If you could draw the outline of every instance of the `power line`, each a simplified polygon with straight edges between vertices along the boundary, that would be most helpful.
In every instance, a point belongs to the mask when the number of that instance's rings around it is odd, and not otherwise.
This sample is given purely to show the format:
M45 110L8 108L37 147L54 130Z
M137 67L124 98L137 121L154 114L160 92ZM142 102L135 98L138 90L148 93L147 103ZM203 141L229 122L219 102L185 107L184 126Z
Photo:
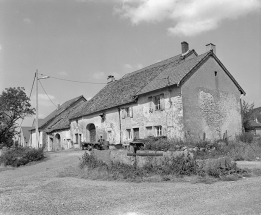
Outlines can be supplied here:
M35 74L33 82L31 89L29 98L31 98L31 96L34 84L35 80L36 74Z
M40 80L39 81L41 86L45 93L49 99L53 104L56 108L58 107L54 104L54 103L50 98L46 92Z
M106 83L101 83L93 82L79 81L66 79L60 78L49 76L51 78L59 80L72 82L81 83L96 84L108 84ZM42 74L40 75L45 75L43 74Z

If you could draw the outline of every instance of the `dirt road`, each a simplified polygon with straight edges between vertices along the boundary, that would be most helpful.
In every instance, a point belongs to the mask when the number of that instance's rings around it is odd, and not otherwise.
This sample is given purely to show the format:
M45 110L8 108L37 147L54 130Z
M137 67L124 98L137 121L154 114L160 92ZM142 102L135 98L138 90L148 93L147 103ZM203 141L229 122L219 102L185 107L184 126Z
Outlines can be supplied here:
M178 214L261 214L261 177L246 178L235 182L219 182L212 184L192 184L187 182L169 183L132 183L105 181L96 181L66 177L62 178L57 177L58 173L67 166L74 166L78 164L82 151L71 151L69 152L49 153L47 160L38 164L0 172L0 214L24 214L28 215L33 214L84 214L93 215L97 214L102 215L143 215Z

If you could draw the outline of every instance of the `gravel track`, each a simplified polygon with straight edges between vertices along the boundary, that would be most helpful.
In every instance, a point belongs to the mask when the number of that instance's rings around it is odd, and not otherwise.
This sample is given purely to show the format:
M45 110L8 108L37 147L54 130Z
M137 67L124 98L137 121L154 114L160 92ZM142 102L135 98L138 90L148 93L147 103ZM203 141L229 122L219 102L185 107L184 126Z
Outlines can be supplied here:
M257 214L261 214L261 177L246 178L235 182L217 182L213 184L192 184L187 182L151 183L134 183L107 181L97 181L68 177L62 178L56 177L65 167L77 165L81 156L84 151L66 151L68 152L48 153L48 158L42 162L12 170L8 170L0 172L0 214L43 215L61 214L120 215L148 215L171 214Z

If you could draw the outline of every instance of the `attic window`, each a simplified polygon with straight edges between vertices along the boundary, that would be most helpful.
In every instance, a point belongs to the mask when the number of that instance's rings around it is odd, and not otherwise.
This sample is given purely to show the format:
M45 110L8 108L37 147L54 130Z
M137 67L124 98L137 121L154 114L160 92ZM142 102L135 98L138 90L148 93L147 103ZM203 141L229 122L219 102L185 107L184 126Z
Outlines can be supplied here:
M217 71L214 72L215 76L217 76Z

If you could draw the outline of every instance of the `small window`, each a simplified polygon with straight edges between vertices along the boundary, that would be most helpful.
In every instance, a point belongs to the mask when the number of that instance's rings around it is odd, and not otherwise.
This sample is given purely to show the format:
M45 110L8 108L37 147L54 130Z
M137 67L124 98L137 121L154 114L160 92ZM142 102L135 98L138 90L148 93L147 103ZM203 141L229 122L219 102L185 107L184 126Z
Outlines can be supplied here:
M127 118L128 117L130 117L130 108L128 107L124 109L126 109Z
M160 96L158 95L159 96L155 96L155 101L154 99L155 106L155 110L160 110Z
M131 140L132 139L131 130L132 129L126 129L127 140Z
M214 72L215 76L217 76L217 71Z
M162 136L162 126L155 126L155 136L158 137L158 136Z

